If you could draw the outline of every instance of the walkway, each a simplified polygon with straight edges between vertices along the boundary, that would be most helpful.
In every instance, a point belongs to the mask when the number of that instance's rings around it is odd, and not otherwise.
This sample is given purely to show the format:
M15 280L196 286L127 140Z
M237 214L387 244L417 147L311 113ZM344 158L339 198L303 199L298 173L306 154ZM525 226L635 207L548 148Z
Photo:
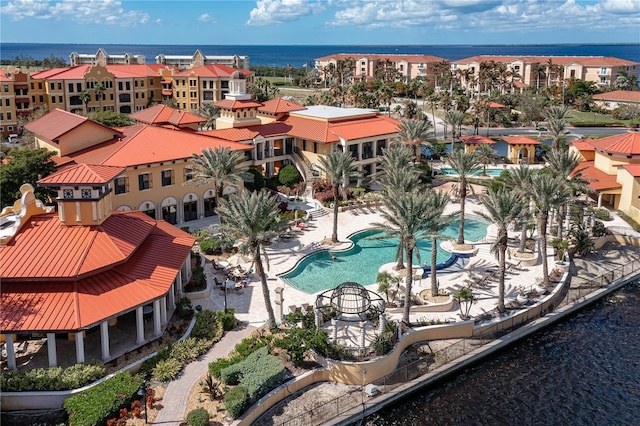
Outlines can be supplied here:
M189 394L198 381L208 370L208 364L220 358L227 356L240 341L250 335L257 328L245 324L240 328L227 332L223 338L200 359L187 365L181 376L176 380L169 383L162 399L163 406L153 424L158 424L176 426L180 425L185 417Z

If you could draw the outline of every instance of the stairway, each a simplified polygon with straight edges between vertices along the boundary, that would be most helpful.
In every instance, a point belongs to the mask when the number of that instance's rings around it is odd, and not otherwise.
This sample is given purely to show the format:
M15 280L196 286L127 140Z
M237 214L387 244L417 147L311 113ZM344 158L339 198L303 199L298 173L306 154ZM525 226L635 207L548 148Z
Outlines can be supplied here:
M293 152L291 155L294 164L302 176L305 183L306 183L305 190L303 194L310 197L312 192L311 184L319 180L318 176L315 176L313 172L307 163L297 152Z

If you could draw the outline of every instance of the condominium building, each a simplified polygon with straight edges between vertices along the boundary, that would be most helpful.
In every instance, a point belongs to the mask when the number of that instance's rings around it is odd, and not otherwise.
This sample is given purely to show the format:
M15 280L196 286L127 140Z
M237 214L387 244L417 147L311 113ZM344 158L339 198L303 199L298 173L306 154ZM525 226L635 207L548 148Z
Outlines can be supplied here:
M99 48L95 54L80 54L76 52L72 52L70 55L70 62L71 66L84 65L86 64L91 65L99 65L103 66L110 65L122 65L141 64L145 64L145 55L134 55L130 53L119 54L113 55L109 55L103 48Z
M167 65L174 66L182 70L205 65L218 64L240 69L249 69L249 57L247 56L230 55L226 56L214 55L204 55L198 48L193 55L174 55L160 54L155 57L157 63Z
M349 62L354 81L366 81L379 77L385 70L392 69L396 69L404 82L417 77L427 77L427 84L433 87L435 70L433 64L445 62L447 59L429 55L414 55L352 54L335 54L315 59L315 68L323 80L330 80L336 77L330 75L333 69L339 68L339 63Z

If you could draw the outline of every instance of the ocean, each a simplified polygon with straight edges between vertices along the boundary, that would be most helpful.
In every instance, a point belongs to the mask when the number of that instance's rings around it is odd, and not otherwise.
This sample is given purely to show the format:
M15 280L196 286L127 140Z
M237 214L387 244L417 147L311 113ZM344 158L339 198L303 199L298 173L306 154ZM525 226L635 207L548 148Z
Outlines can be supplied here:
M563 44L541 45L324 45L293 45L289 46L279 45L245 45L230 46L226 45L161 45L109 44L66 44L0 43L0 59L10 59L17 56L24 56L42 59L51 55L64 58L68 61L71 52L94 54L100 47L110 54L122 54L127 53L144 55L147 63L155 63L155 57L160 54L191 55L199 48L205 55L230 55L249 56L251 65L285 67L288 63L295 68L301 68L306 64L312 68L316 58L338 53L365 54L416 54L431 55L456 60L477 55L512 55L533 56L537 55L572 56L612 56L640 63L640 43L628 44Z

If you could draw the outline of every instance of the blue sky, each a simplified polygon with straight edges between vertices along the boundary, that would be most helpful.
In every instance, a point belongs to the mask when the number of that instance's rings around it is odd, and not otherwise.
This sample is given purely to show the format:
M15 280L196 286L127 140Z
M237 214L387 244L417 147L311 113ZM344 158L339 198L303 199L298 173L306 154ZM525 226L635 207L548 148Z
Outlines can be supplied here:
M377 45L512 44L640 42L640 0L311 0L281 0L233 1L215 0L187 1L151 0L146 1L110 0L0 0L1 38L3 42L52 43L255 45L324 45L368 44Z

